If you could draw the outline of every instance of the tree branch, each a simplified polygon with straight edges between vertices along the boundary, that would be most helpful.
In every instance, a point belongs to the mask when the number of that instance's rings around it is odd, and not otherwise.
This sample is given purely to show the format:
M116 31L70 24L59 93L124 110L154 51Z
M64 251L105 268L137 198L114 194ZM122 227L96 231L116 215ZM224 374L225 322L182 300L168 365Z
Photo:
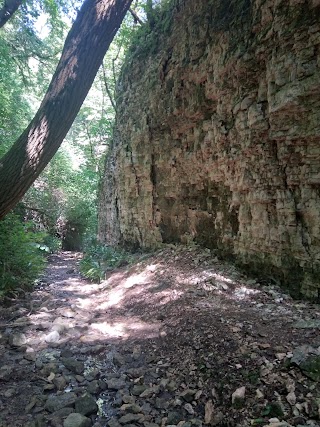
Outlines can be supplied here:
M47 92L33 120L7 153L0 160L0 220L15 206L52 158L58 149L70 128L86 96L90 89L108 48L133 0L85 0L71 29L66 39L62 55Z
M134 19L134 22L135 24L138 23L141 25L143 25L143 22L137 14L131 7L129 10L129 11Z
M111 103L113 108L114 108L115 112L117 111L116 109L116 105L114 100L110 89L107 80L105 68L103 62L102 64L103 78L104 84L106 91Z
M3 7L0 10L0 28L2 28L6 23L14 14L20 6L22 4L22 0L5 0Z

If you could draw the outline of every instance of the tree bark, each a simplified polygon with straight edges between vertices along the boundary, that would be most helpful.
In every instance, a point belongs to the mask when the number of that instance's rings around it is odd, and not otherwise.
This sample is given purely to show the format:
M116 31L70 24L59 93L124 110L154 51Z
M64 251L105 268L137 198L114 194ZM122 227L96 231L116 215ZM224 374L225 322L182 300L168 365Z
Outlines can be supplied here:
M92 84L106 52L133 0L85 0L71 29L66 39L61 58L45 96L40 107L33 120L4 157L0 161L0 220L17 204L57 151L73 122Z
M0 10L0 28L2 28L6 23L14 14L20 6L22 4L22 0L5 0L3 7Z

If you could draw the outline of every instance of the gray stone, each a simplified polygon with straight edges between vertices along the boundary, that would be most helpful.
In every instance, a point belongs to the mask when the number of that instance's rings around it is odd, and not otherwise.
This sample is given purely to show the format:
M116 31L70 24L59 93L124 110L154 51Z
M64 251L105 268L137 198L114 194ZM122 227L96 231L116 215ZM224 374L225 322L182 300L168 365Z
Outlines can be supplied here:
M120 408L121 411L126 412L136 413L140 413L142 412L142 408L138 405L131 403L127 404L123 404Z
M119 353L115 353L113 356L113 363L118 367L120 367L125 364L125 358Z
M98 407L96 403L96 401L91 395L87 394L77 399L75 403L75 411L83 415L89 415L97 413L98 409Z
M52 417L55 417L64 418L71 414L75 412L73 408L69 407L65 407L57 411L55 411L52 415Z
M293 328L302 329L320 329L320 320L313 319L311 320L300 320L296 322L292 325Z
M24 333L15 333L9 336L9 344L12 346L16 347L20 347L26 345L28 341Z
M243 386L234 391L234 393L232 393L232 405L236 408L241 408L243 405L245 397L246 388Z
M63 427L91 427L92 425L92 423L90 419L86 417L79 413L72 413L66 418L63 424Z
M137 396L139 396L148 388L144 385L137 384L133 386L131 391L132 395Z
M119 422L122 424L127 424L136 422L140 421L143 417L143 414L137 414L129 413L125 415L121 417L120 416Z
M193 400L197 390L187 389L180 393L180 397L182 397L185 401L189 403Z
M74 404L77 398L76 394L72 392L68 393L65 393L61 395L51 395L49 396L45 405L45 409L49 411L50 412L55 412L63 408L68 407L72 407Z
M107 425L110 427L120 427L121 425L116 418L112 417L108 422Z
M10 381L12 377L12 374L14 370L12 366L8 365L3 365L0 369L0 381Z
M83 374L84 370L84 363L72 357L62 357L61 360L65 367L71 371L76 374Z
M304 345L296 348L293 352L293 356L291 359L291 363L296 365L302 370L304 374L310 378L315 381L320 381L320 354L319 350L312 347L308 345Z
M66 381L64 377L62 376L56 376L52 381L55 386L58 389L56 390L63 391L65 389L66 385Z
M98 380L94 380L88 383L87 388L88 393L93 394L98 394L101 390L101 388L99 384L100 382Z
M183 420L183 418L182 414L176 411L171 411L168 413L167 420L167 425L175 425L179 423L179 422Z
M60 335L58 331L52 331L46 335L44 339L46 343L58 343L60 339Z
M106 381L108 388L108 389L115 390L119 390L125 387L125 382L123 380L115 378L113 378Z

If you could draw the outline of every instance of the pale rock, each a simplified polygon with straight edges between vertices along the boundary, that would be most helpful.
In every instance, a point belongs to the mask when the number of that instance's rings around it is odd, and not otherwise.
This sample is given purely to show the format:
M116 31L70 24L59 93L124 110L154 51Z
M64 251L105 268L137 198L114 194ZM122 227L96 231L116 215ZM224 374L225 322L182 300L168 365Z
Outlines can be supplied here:
M297 399L295 394L294 391L291 391L286 397L287 402L292 406L294 406L296 402L296 398Z
M16 347L20 347L26 345L28 341L26 336L22 333L13 333L13 334L9 336L9 344L12 346Z
M45 342L50 343L58 343L60 339L60 335L59 332L55 331L53 331L49 333L44 337Z
M212 400L210 400L206 402L205 407L205 415L204 420L205 424L210 424L213 418L214 412L214 406Z
M247 387L243 386L234 391L234 393L232 393L232 405L237 408L241 408L243 405L245 397L246 389L246 388Z

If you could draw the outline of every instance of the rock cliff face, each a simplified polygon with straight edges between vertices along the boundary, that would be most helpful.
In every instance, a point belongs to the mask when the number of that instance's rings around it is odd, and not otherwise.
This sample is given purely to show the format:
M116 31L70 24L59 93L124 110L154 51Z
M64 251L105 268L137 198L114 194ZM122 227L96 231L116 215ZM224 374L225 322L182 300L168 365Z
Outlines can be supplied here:
M106 171L101 194L99 235L101 240L113 244L148 247L155 247L161 242L196 242L217 250L221 255L233 257L249 269L271 278L283 280L297 294L318 299L320 292L320 0L178 0L172 8L170 21L165 21L167 35L149 35L124 68L119 84L117 124L112 148L106 163Z

